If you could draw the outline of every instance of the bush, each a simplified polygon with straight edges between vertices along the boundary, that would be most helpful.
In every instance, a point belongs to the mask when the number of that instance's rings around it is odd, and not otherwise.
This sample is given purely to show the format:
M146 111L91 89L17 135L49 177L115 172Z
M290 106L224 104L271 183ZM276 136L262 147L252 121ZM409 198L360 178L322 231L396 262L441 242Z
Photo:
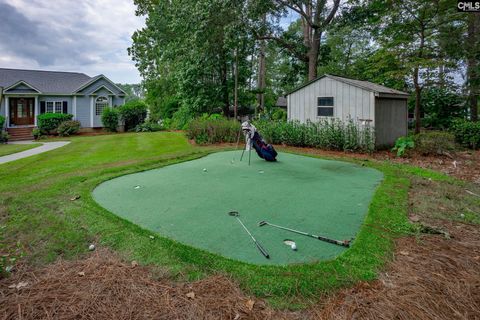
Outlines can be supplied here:
M401 137L396 140L395 145L392 149L392 151L396 151L398 157L402 157L406 154L408 150L412 149L416 146L415 145L414 139L410 136L406 137Z
M79 129L80 129L81 123L78 121L70 120L72 121L65 121L60 124L57 129L57 131L60 136L69 136L78 133Z
M46 113L38 116L37 121L37 126L39 130L40 130L42 134L52 134L56 133L57 129L61 123L65 121L69 121L73 119L73 115L71 114L51 113Z
M35 140L38 140L42 138L42 134L40 130L41 129L35 128L32 130L32 134Z
M272 120L281 120L286 121L287 119L287 112L285 109L279 108L275 108L271 116Z
M7 143L10 137L7 132L0 131L0 143Z
M227 142L236 142L240 131L240 124L238 121L231 119L227 119L223 117L215 115L205 116L192 120L187 126L186 132L188 139L194 139L197 144L209 144Z
M186 130L188 126L188 124L194 117L191 110L186 107L182 107L174 113L170 124L169 129Z
M375 146L373 128L367 126L363 128L356 124L352 121L344 122L340 120L333 119L331 120L321 120L318 122L308 122L304 124L297 121L280 121L258 120L253 122L267 142L274 144L282 144L301 147L311 147L330 150L370 152L374 150Z
M117 130L119 119L119 114L117 109L107 108L105 108L102 113L101 119L102 123L106 130L110 131L111 132L116 132Z
M145 120L147 116L147 110L148 108L144 101L139 100L135 100L129 102L122 106L118 108L120 119L125 125L125 131L131 131L135 129L137 125L142 124Z
M5 117L0 115L0 131L2 131L4 127L6 119Z
M474 122L458 119L453 122L451 127L451 131L454 135L457 142L463 146L469 148L476 149L480 147L480 122Z
M155 132L160 131L164 129L162 125L158 123L148 121L144 123L136 126L135 131L137 132Z
M413 137L415 147L415 151L423 155L447 155L456 151L455 139L452 134L447 132L432 131L430 132L423 132L414 136Z

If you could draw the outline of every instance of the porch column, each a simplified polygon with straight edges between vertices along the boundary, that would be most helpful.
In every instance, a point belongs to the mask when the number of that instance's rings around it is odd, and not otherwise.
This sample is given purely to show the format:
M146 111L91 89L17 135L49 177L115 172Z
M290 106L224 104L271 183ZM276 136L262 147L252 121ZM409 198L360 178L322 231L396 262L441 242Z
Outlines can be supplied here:
M39 113L38 102L38 96L35 96L34 111L34 125L36 128L37 124L37 118Z
M73 96L73 101L72 112L74 117L72 118L75 120L77 120L77 96Z
M94 120L93 122L94 116L93 116L94 114L94 98L92 95L90 98L90 127L94 128Z
M6 126L7 128L10 127L10 118L9 101L9 97L7 96L5 96L5 105L6 109L5 107L6 113Z

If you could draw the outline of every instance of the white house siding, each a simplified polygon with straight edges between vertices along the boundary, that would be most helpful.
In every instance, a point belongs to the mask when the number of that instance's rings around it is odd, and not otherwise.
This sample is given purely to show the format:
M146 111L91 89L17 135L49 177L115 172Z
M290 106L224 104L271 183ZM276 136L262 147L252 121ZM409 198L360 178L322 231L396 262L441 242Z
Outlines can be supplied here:
M326 77L323 78L304 87L288 96L288 120L297 120L303 123L308 120L315 122L322 118L317 116L317 97L334 97L334 117L344 121L351 119L355 121L364 120L370 120L374 123L375 98L372 92Z

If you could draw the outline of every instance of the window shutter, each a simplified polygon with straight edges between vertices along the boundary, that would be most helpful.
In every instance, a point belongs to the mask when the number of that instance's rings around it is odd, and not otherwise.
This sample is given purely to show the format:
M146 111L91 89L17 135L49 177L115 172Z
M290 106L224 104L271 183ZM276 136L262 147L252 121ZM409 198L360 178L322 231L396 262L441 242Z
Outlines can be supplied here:
M63 101L63 114L67 114L68 112L68 101Z
M46 102L44 101L40 101L40 114L44 114L46 111Z

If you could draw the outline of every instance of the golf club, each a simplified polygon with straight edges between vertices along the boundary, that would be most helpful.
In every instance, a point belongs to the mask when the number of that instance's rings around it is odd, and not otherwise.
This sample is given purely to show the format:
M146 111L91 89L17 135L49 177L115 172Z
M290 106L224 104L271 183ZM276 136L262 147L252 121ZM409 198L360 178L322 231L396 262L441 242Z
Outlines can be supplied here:
M265 258L269 259L269 255L267 252L253 236L242 222L239 217L239 213L236 211L230 211L228 214L231 216L235 217L245 230L251 238L255 244L258 249L262 254Z
M348 247L350 246L350 241L348 240L338 240L327 238L328 237L319 236L296 230L281 226L270 223L266 221L262 221L257 224L261 227L262 226L267 225L292 232L295 233L307 236L323 241L341 246Z

